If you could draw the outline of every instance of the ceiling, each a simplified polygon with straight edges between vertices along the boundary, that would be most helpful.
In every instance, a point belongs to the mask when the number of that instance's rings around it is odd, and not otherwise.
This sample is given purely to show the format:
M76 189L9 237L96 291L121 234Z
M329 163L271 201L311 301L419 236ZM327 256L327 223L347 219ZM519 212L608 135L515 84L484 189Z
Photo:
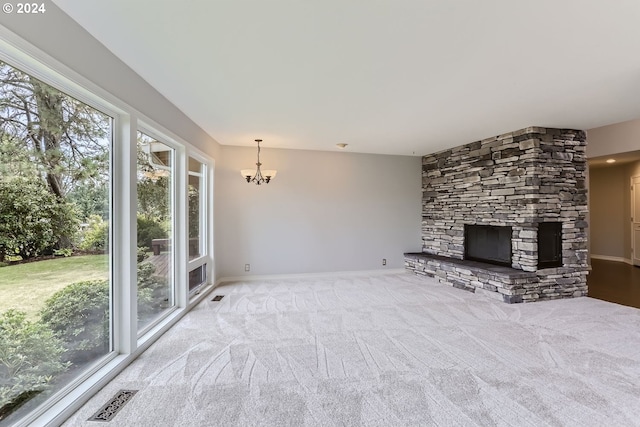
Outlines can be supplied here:
M346 151L406 155L421 155L529 126L562 127L588 129L640 117L640 29L640 1L634 0L314 0L110 0L104 1L52 0L221 144L254 146L254 138L263 138L262 146L298 149L336 150L336 143L348 143Z

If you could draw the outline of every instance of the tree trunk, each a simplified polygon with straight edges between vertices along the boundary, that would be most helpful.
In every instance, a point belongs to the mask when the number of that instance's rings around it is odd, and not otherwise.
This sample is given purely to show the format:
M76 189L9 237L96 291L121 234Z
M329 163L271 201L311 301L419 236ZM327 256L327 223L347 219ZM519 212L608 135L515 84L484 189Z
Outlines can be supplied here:
M63 105L64 95L56 90L37 80L31 79L33 86L39 121L37 129L32 129L37 138L37 146L43 163L46 167L46 181L51 191L62 202L65 198L65 191L63 185L62 175L59 171L64 163L63 158L64 154L61 149L60 141L64 124ZM60 234L58 242L55 246L59 249L72 247L72 237Z
M46 180L52 192L60 198L64 198L64 191L61 174L56 172L61 164L60 159L64 155L61 151L60 140L64 122L63 111L63 94L37 80L31 79L34 90L34 95L38 112L39 122L37 128L30 130L35 133L38 151L46 168Z

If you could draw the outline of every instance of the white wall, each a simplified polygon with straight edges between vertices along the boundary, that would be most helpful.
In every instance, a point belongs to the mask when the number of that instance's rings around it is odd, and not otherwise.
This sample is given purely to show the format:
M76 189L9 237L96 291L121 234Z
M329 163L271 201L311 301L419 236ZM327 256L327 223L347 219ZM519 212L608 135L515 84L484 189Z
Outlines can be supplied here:
M587 157L590 158L633 151L640 150L640 119L628 121L601 127L587 130Z
M276 149L262 149L261 160L265 169L278 169L278 175L269 185L247 184L240 174L240 169L253 167L256 160L256 148L223 146L223 161L217 166L216 187L216 264L219 277L274 274L305 273L403 268L403 252L421 251L421 157L413 157ZM251 264L251 272L244 273L245 263ZM383 258L387 258L387 267L380 265Z
M46 12L42 14L0 14L0 24L7 28L44 52L139 111L214 158L219 156L220 145L185 115L87 32L78 24L51 2L46 2Z

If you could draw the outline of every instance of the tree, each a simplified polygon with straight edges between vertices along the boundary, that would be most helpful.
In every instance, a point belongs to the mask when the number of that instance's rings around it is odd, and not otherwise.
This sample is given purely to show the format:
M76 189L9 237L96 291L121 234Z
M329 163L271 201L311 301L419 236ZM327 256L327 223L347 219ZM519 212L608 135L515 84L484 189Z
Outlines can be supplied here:
M67 199L76 205L79 216L84 223L93 216L99 216L104 220L109 219L109 188L105 185L98 185L92 182L83 182L78 184L67 194Z
M155 164L151 160L152 154L144 149L154 144L162 145L152 138L145 134L139 132L137 146L137 183L138 205L138 214L143 216L146 220L153 220L158 222L162 222L169 219L170 207L170 193L171 177L170 172L167 168L171 161L164 159L169 163L161 168L157 164L162 162L159 158ZM166 153L170 152L168 146Z
M31 179L35 177L43 182L48 190L58 200L50 202L57 206L67 205L67 194L82 186L107 188L109 176L109 138L111 130L111 118L95 109L24 73L0 61L0 181L21 177ZM64 227L54 229L57 246L67 248L71 246L75 230ZM9 229L10 234L24 234L27 230ZM85 210L100 209L100 206L84 206ZM76 198L82 198L83 194L75 194ZM26 221L23 225L36 223ZM46 236L47 242L51 236Z
M138 198L138 213L148 220L152 220L160 222L167 220L169 218L170 206L170 200L168 196L169 186L169 181L168 177L159 177L155 179L145 177L138 180L137 188Z
M0 180L10 179L17 176L22 177L37 177L39 173L38 168L31 160L28 154L24 149L22 142L6 134L0 136Z
M47 184L51 192L59 198L65 196L75 183L84 180L104 181L107 177L109 156L109 137L111 125L111 119L103 113L16 69L0 61L0 141L11 141L22 150L23 155L36 165L40 176Z
M193 185L189 184L188 189L188 232L190 238L198 238L200 235L200 190L198 186Z

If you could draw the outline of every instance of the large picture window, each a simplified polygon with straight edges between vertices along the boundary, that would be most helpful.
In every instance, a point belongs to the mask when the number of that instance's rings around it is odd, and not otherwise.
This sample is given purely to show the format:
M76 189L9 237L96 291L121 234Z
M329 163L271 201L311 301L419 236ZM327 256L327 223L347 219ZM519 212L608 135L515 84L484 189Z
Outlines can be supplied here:
M10 425L55 393L74 381L112 350L110 255L110 228L112 212L110 199L111 175L112 117L5 63L0 62L0 426Z
M91 395L86 392L113 377L142 350L141 345L151 343L204 296L197 292L213 275L212 241L207 236L210 224L212 161L167 129L78 74L54 62L34 48L26 48L10 35L0 39L0 427L55 424Z

